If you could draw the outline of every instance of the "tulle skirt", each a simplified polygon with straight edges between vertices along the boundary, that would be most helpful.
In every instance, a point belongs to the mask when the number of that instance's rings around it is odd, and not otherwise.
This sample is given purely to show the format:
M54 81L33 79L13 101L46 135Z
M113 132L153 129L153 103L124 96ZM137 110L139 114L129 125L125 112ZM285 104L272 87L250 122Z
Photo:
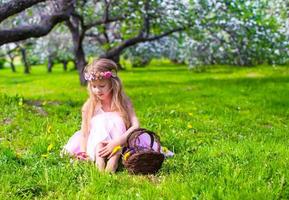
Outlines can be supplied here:
M90 160L95 161L97 147L100 142L105 141L109 141L118 137L125 133L126 129L125 125L122 119L118 113L116 112L104 112L102 113L94 116L91 120L91 127L87 142L87 152L86 152L89 157ZM77 131L68 141L64 148L63 148L65 152L71 155L75 155L80 152L81 138L82 136L80 131Z

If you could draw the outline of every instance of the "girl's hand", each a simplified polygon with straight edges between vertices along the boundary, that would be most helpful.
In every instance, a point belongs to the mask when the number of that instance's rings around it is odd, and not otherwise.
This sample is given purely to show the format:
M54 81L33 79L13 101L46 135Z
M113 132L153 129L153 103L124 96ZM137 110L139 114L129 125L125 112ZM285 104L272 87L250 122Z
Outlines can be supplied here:
M114 140L110 141L104 141L100 143L104 146L101 148L100 149L98 153L100 157L107 157L108 159L118 152L121 148Z
M76 154L76 158L80 160L88 160L88 154L87 156L86 152L80 152Z

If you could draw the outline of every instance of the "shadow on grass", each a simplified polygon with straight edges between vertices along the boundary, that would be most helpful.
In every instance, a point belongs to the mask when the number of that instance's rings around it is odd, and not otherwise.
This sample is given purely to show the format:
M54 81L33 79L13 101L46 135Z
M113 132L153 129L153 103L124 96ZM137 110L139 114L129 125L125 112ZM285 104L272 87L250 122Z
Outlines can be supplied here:
M277 77L267 77L259 78L261 77L251 78L246 78L242 77L238 78L220 79L208 78L202 79L198 79L186 81L178 81L170 80L172 81L164 80L159 80L139 81L140 80L131 81L127 82L125 86L128 87L154 87L157 85L173 86L180 85L184 85L188 86L196 84L209 84L213 86L229 85L240 84L245 84L243 83L254 85L272 83L278 84L289 83L289 81L288 77L279 76Z
M11 79L7 79L7 81L5 81L5 83L10 85L19 84L33 82L33 80L32 79L22 78L13 78Z
M6 94L1 94L0 97L2 104L14 104L18 105L20 101L29 106L39 107L48 106L64 106L75 107L79 107L83 105L83 103L82 101L64 100L66 101L53 100L37 99L23 98L22 96L16 95L11 96Z
M149 74L153 72L153 73L158 72L164 72L168 73L173 72L182 72L180 71L185 72L190 70L186 67L182 66L165 66L163 67L155 67L139 68L133 68L132 70L128 71L124 71L126 74L126 72L130 73L131 72L135 73L139 74L137 73L142 73Z

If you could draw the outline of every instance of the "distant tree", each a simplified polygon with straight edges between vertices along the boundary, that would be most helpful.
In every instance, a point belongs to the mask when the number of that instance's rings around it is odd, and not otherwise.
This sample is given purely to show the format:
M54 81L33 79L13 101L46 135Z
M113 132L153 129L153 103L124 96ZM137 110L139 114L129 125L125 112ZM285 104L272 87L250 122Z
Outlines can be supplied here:
M41 63L47 63L47 70L48 72L52 72L53 65L56 63L62 63L64 71L68 70L67 69L67 64L68 62L73 60L72 46L72 42L69 31L68 31L66 26L60 25L56 27L54 31L50 32L47 36L42 37L36 40L34 45L33 52L34 54L38 55L39 58Z
M198 12L199 16L195 22L196 26L188 32L184 42L186 48L183 51L188 62L192 66L203 64L212 64L216 63L225 64L234 64L240 66L249 66L264 63L280 62L283 58L283 64L286 57L288 63L288 37L284 31L284 22L281 18L280 10L279 6L284 5L281 1L260 0L254 1L244 1L240 0L230 1L223 0L217 1L208 1L196 0L196 7L198 7ZM278 6L274 7L275 2Z
M182 33L175 33L170 36L162 38L156 41L152 42L146 42L138 44L125 50L124 54L124 58L130 61L132 65L132 67L144 67L149 64L152 59L168 58L170 60L175 63L183 63L185 62L185 58L182 54L182 49L186 49L185 48L183 44L184 42L183 40L185 33L181 32Z
M5 61L9 62L12 72L16 72L16 68L14 62L15 57L18 55L18 48L15 44L11 43L9 44L4 45L2 49L1 49L0 58L1 56L3 60L4 57L6 57ZM8 57L8 59L6 58ZM7 57L6 56L7 54Z
M28 44L18 43L16 44L19 49L20 53L22 59L21 59L24 66L24 73L29 74L30 72L30 63L28 62L27 55L27 48L26 50L27 45L30 45Z
M288 9L289 3L279 0L274 1L268 0L246 1L239 0L231 1L221 0L217 1L209 0L194 0L193 5L195 12L194 26L185 32L172 34L171 36L152 43L140 44L128 49L125 54L132 62L137 61L136 65L141 65L141 62L153 58L166 57L174 62L187 63L192 67L207 64L231 64L241 66L250 66L264 63L275 64L282 64L289 63L289 36Z

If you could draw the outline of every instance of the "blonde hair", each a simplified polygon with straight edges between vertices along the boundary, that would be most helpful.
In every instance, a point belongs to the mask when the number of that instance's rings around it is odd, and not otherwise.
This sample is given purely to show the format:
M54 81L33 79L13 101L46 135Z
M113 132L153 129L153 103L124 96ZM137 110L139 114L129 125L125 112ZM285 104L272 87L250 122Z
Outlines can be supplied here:
M131 127L131 123L129 117L128 107L129 101L128 97L124 93L121 81L118 76L110 77L112 88L112 98L111 107L112 111L119 112L120 116L122 117L127 128ZM89 80L87 88L89 93L89 97L85 103L82 108L82 116L83 118L82 131L84 135L88 135L90 130L90 121L94 114L96 107L100 104L99 100L96 95L95 96L91 90L91 83ZM93 61L92 63L87 65L84 70L89 73L90 72L94 72L117 71L117 67L116 63L111 60L102 58L103 59L98 59Z

